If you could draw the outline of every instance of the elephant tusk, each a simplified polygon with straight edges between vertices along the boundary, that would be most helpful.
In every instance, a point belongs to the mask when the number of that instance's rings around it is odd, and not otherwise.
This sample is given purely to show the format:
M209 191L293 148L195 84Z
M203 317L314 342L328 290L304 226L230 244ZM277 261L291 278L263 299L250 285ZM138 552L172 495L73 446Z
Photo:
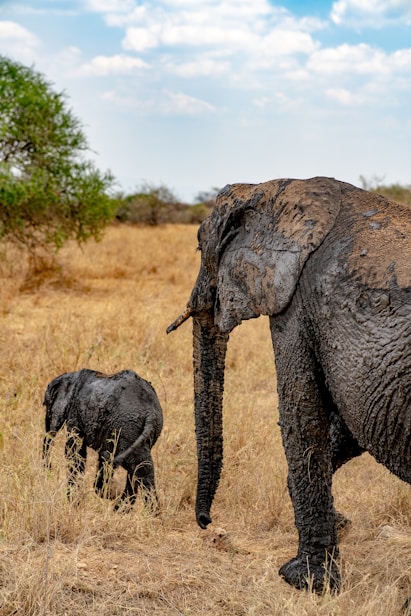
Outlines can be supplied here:
M174 322L167 327L166 332L168 334L174 331L184 323L189 317L193 315L195 311L191 308L187 308Z

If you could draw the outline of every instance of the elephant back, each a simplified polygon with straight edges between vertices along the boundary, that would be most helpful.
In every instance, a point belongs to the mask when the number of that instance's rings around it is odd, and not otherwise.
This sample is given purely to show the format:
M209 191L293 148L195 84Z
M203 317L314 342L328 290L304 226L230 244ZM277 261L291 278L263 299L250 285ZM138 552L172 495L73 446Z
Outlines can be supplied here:
M411 288L411 208L389 200L383 196L360 189L347 184L342 186L342 203L341 220L338 231L341 236L346 235L350 240L350 251L347 257L348 274L370 288L387 289L394 284L403 289Z

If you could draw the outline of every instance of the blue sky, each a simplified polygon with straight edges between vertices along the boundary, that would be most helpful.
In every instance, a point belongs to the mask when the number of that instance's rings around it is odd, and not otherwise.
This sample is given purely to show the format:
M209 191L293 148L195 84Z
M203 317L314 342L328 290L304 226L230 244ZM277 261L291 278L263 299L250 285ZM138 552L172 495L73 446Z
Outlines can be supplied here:
M37 0L33 2L0 0L0 53L33 66L46 75L58 91L64 90L76 115L82 120L98 168L111 170L118 180L118 188L130 193L143 182L164 183L182 199L191 202L198 192L236 182L258 182L281 177L331 176L359 185L361 175L369 181L411 183L411 0L282 0Z

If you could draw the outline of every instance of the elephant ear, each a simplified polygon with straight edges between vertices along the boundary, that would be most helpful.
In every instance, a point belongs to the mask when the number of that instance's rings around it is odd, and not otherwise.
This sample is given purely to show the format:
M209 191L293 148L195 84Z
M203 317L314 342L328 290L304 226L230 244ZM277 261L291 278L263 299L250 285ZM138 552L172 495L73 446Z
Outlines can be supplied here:
M265 315L274 315L284 310L293 296L301 271L308 257L322 242L332 228L340 209L341 197L340 183L332 178L319 178L305 180L277 180L256 185L237 184L225 187L217 199L216 214L219 218L217 247L215 246L217 277L217 288L215 306L215 321L222 331L229 332L243 320Z

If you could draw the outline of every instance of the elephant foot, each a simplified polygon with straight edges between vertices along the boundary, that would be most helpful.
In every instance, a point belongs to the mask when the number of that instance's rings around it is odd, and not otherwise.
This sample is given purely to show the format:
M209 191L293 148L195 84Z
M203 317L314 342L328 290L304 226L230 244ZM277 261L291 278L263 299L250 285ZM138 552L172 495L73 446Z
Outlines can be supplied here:
M338 591L340 586L340 575L339 570L335 562L330 558L330 563L318 565L310 562L309 557L297 557L284 564L279 571L280 576L282 576L286 582L298 589L303 590L310 590L321 595L328 587L333 591Z

